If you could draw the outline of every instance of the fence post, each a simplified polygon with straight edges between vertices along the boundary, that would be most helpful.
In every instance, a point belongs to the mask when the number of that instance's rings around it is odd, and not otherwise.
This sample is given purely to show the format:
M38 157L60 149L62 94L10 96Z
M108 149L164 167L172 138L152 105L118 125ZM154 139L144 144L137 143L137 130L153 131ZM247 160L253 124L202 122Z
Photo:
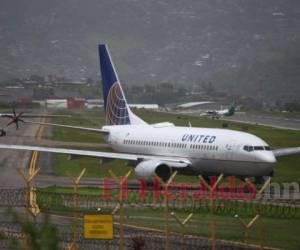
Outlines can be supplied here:
M86 170L86 168L84 168L78 177L73 179L74 188L73 197L73 221L72 225L73 239L71 244L69 248L71 250L78 250L77 244L78 236L78 196L78 191L79 183L84 174ZM66 174L70 177L72 178L70 174L67 172Z
M133 170L128 171L126 175L120 180L118 178L113 172L112 170L109 170L109 172L112 177L118 185L120 190L119 197L119 208L118 206L114 209L113 213L115 213L118 209L119 211L119 250L123 250L124 248L124 195L123 185L126 180L127 182L127 180L130 175L132 171Z
M115 215L115 214L119 209L119 207L120 209L119 204L111 211L111 215ZM108 241L106 241L106 250L110 250L110 246ZM101 213L101 208L98 208L97 211L99 213Z
M31 172L30 171L28 176L25 175L21 169L17 169L19 173L23 179L25 183L26 187L25 202L25 208L24 223L27 224L29 223L29 214L31 213L34 218L38 215L39 211L38 207L37 206L33 207L33 204L36 204L36 201L34 199L35 196L34 195L35 190L32 187L32 182L38 173L40 169L37 169ZM27 235L25 235L24 244L24 248L25 250L29 250L29 240Z
M165 232L166 236L165 249L168 250L170 249L169 234L170 236L169 221L169 204L168 199L169 201L168 192L167 194L168 190L169 185L170 185L177 174L177 171L175 171L170 177L166 183L163 182L159 176L157 176L162 184L163 184L164 192L164 202L165 220Z
M262 200L262 194L270 184L271 180L271 177L268 178L268 179L260 189L257 189L253 183L247 178L246 180L245 178L245 182L252 187L259 196L256 205L256 211L259 216L261 214ZM264 225L262 221L262 219L260 219L259 228L260 246L261 249L263 249L264 233Z
M236 213L235 218L237 218L241 224L244 228L244 237L245 249L248 249L248 229L250 229L258 219L260 216L258 213L248 224L243 220L242 220Z
M181 231L182 245L182 249L186 249L185 242L185 226L188 221L192 218L193 214L194 213L190 213L182 222L179 218L173 211L172 213L170 214L174 217L181 227Z
M200 175L199 176L200 179L208 190L209 190L210 198L210 214L211 226L211 236L212 250L216 250L216 229L215 210L215 200L213 196L214 193L218 185L223 178L223 174L220 174L217 180L212 187L206 182L204 178Z

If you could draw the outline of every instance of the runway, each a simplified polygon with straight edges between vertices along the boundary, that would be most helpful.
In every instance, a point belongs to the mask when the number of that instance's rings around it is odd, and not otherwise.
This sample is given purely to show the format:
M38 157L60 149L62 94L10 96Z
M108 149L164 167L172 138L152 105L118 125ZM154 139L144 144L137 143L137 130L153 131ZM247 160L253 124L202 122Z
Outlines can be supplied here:
M17 170L19 167L23 170L27 169L31 156L31 152L10 150L1 150L0 157L0 187L24 187L24 182ZM13 125L6 130L8 135L4 137L0 137L0 143L7 144L26 144L28 140L33 140L35 137L39 126L37 125L24 126L17 131ZM9 121L6 119L0 119L0 127L5 127L5 124Z
M234 115L229 117L223 117L219 119L221 120L230 121L258 125L267 126L275 128L283 129L296 130L300 130L300 114L293 114L285 115L284 113L280 114L271 114L255 112L238 112ZM169 113L176 114L183 114L195 117L199 117L205 111L201 110L197 110L193 111L189 111L171 112Z
M281 115L271 115L267 114L251 113L247 112L245 113L238 113L231 117L226 117L221 119L223 120L234 121L238 122L268 126L281 129L300 130L300 116L289 117Z

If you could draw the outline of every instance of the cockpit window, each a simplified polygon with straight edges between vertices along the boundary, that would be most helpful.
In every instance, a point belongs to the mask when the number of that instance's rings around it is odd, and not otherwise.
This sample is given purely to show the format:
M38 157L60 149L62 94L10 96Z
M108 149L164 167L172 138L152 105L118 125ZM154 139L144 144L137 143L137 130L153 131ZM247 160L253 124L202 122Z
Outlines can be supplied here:
M246 145L242 148L246 151L249 152L256 150L254 151L262 151L264 150L269 151L271 150L269 146L250 146Z
M254 146L254 150L264 150L264 147L262 146Z
M243 147L244 150L248 152L254 151L253 150L253 146L249 146L247 145Z

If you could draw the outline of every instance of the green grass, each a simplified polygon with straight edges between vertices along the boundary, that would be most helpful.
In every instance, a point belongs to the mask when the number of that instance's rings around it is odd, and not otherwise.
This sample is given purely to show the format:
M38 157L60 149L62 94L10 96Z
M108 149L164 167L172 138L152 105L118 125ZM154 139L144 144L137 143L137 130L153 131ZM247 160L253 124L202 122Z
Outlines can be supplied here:
M108 170L112 170L117 176L121 176L126 174L132 168L125 165L124 161L116 160L109 162L102 163L99 158L83 157L78 158L73 160L69 160L67 155L55 155L54 168L54 173L59 176L65 176L67 171L70 175L75 176L79 175L83 168L87 168L84 177L97 177L101 178L106 177L110 177ZM132 178L135 176L133 175L130 177Z
M169 114L140 110L134 112L148 122L153 123L168 121L172 122L179 126L187 126L190 121L193 127L206 127L221 128L224 123L229 124L227 128L252 133L262 138L273 147L291 147L300 145L300 131L278 129L262 126L242 124L218 120L180 115ZM132 168L125 165L124 161L113 161L101 164L98 158L84 157L69 161L66 155L55 155L55 162L54 167L56 175L65 175L66 170L75 176L79 175L82 168L87 168L86 177L110 177L108 170L111 169L118 176L123 175ZM262 216L262 220L264 227L265 238L264 245L288 249L300 249L300 239L298 235L300 231L300 224L298 219L285 219L273 217L266 217ZM126 223L139 226L142 225L148 227L159 229L164 229L164 213L162 209L138 208L129 208L125 210L127 216ZM279 158L273 181L280 182L291 182L300 180L300 155L299 154ZM71 112L67 111L67 114L72 114L75 119L71 119L55 118L55 122L90 127L101 127L104 122L103 113L97 110L76 110ZM243 241L243 231L241 226L235 218L231 215L222 215L218 214L216 217L217 225L217 238L223 239ZM53 139L67 141L92 142L103 143L103 137L97 134L65 129L54 128ZM208 214L203 212L196 212L193 217L191 222L187 224L187 232L191 234L210 237L210 218ZM257 223L249 232L249 242L259 244L259 239L258 232L259 228ZM94 188L88 188L79 190L80 194L95 195L102 195L102 190ZM198 182L198 177L180 176L176 176L175 182ZM68 188L52 187L49 191L53 192L72 193L72 189ZM171 226L171 230L178 232L180 229L176 222L172 219ZM177 209L176 212L181 219L187 216L187 212ZM251 219L249 216L241 210L240 214L248 223ZM134 179L134 173L129 177Z
M300 230L300 224L294 219L280 218L274 215L265 217L263 214L260 218L249 231L249 242L255 244L259 244L259 234L260 226L263 225L264 235L264 245L269 246L278 247L286 249L299 249L300 243L300 239L297 234ZM143 206L137 207L125 207L125 223L127 224L146 227L156 229L164 230L165 224L165 214L163 206L159 208L151 208ZM210 216L208 212L196 210L187 211L183 209L178 208L174 210L170 207L169 212L174 211L179 218L184 219L191 212L193 212L193 216L190 222L186 226L186 232L191 235L210 238ZM243 228L239 222L232 213L221 214L217 212L215 216L216 220L217 239L223 239L237 241L243 241ZM57 198L51 197L51 193L56 194L73 194L72 188L56 187L51 187L44 189L40 189L40 192L44 192L48 195L47 201L52 200L56 205L52 204L52 211L67 213L72 213L72 199L69 199L69 207L65 207L62 197L58 195ZM89 195L90 198L95 197L101 200L102 190L98 188L79 188L78 193L84 195ZM256 214L254 209L251 217L245 207L242 203L239 214L244 221L248 223ZM177 222L170 216L170 228L172 232L180 232L180 228ZM104 203L102 209L103 214L111 212ZM133 194L129 193L129 199ZM81 208L82 212L88 212Z
M72 115L72 118L68 118L58 117L53 118L53 123L78 126L94 128L101 128L102 124L104 124L104 118L103 114L98 110L93 109L91 110L85 110L87 109L82 110L78 109L80 110L75 110L71 111L67 110L62 110L56 111L56 114L63 115ZM83 131L74 129L65 129L54 127L53 132L52 140L68 141L81 142L100 143L104 143L103 137L100 133L94 132Z
M293 223L293 220L285 219L281 219L263 218L248 231L249 235L249 242L255 244L259 244L259 223L262 221L265 235L264 242L264 246L269 246L286 249L299 249L300 245L300 241L296 232L300 232L300 223ZM243 241L244 238L243 233L243 228L239 223L236 218L227 216L222 216L216 215L216 235L217 239L223 239L237 241ZM164 230L164 219L164 215L163 211L156 211L154 216L153 211L148 211L148 219L147 216L147 212L136 209L133 211L126 211L126 215L129 215L129 217L126 221L126 223L138 226L143 225L143 227L147 227ZM209 238L210 236L210 215L203 213L198 213L193 215L192 221L187 224L186 230L188 234L194 235L198 235ZM177 222L171 218L170 227L173 232L180 232L180 228ZM182 212L175 212L180 218L184 218L189 214ZM248 222L253 218L245 217L242 219ZM131 219L130 214L136 216Z
M228 128L236 130L248 132L257 135L263 139L274 148L285 147L294 147L300 145L300 131L279 129L255 125L251 125L212 119L156 112L144 110L135 110L135 113L140 116L149 123L155 123L169 121L179 126L187 126L189 121L195 127L204 127L221 128L224 123L228 124ZM87 172L86 176L93 177L100 177L107 176L109 169L113 169L113 171L119 174L124 174L131 168L124 166L124 162L118 161L113 161L109 163L101 164L99 160L88 157L83 157L75 160L69 161L67 156L55 155L55 173L58 175L65 175L66 169L74 176L78 175L83 167L87 167ZM96 109L91 110L86 110L58 111L57 114L72 114L72 119L60 118L54 118L53 122L72 125L92 127L96 127L100 128L104 123L104 119L103 112ZM273 181L282 182L290 182L300 180L300 154L279 158ZM97 133L81 131L71 129L53 128L53 139L57 140L68 141L103 143L104 141L103 136ZM182 182L193 182L198 181L198 178L187 176L177 176L175 180Z

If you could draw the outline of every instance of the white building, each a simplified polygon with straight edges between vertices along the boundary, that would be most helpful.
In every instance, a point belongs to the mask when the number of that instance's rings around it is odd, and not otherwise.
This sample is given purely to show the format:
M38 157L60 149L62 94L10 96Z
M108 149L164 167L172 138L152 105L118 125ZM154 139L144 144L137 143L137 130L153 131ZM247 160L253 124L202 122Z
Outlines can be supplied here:
M142 109L150 109L155 110L159 108L158 104L129 104L130 109L131 108Z
M104 101L101 99L87 99L85 105L87 109L98 108L102 108L104 104Z
M67 109L67 99L47 99L46 102L46 107L49 108L65 109Z

